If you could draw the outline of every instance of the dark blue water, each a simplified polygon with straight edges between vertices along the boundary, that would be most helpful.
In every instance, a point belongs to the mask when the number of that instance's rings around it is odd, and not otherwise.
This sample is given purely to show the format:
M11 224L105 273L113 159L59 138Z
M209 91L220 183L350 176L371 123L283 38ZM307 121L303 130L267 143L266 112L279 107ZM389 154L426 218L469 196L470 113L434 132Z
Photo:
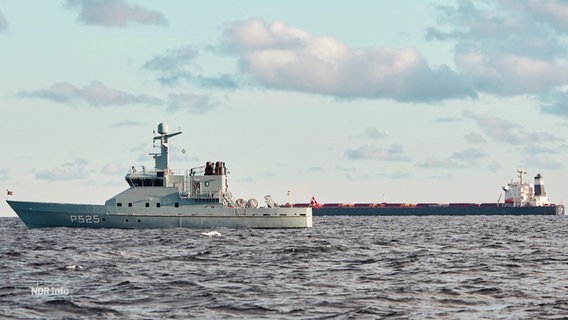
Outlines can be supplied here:
M28 319L65 318L155 319L159 318L242 319L489 319L555 319L568 317L568 218L556 216L474 216L449 217L429 216L425 217L316 217L313 228L300 230L196 229L121 230L69 229L28 229L16 218L0 218L2 241L0 245L0 318Z

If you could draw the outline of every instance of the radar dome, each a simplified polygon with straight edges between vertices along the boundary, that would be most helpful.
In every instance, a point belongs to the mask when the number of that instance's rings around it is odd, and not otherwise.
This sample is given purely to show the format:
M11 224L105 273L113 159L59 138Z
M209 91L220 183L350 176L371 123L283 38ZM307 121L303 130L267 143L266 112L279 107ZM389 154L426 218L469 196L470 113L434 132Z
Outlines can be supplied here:
M246 204L245 200L241 198L240 198L236 200L235 203L238 208L245 208Z
M163 122L158 125L158 133L163 134L167 134L169 130L168 129L168 125L165 123Z
M248 208L257 208L258 206L258 201L256 199L252 198L248 200L247 205Z

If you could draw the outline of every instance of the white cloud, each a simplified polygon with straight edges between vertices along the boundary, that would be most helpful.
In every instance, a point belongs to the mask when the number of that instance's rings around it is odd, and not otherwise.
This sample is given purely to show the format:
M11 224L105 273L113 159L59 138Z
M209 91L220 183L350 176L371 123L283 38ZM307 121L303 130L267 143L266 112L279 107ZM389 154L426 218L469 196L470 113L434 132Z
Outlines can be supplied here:
M241 68L265 86L277 89L299 91L350 98L389 98L402 101L431 101L462 97L476 97L476 93L454 72L448 66L430 67L424 58L414 48L352 48L332 37L319 37L310 35L306 32L277 21L267 25L260 19L252 19L247 21L232 23L226 31L227 48L239 56Z

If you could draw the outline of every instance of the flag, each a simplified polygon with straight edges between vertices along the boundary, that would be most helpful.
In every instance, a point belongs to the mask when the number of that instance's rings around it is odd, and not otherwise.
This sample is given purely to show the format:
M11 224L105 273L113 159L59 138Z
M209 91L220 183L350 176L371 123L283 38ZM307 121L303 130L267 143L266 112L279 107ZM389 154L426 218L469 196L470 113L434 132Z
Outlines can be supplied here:
M5 190L7 191L7 196L12 196L13 195L13 191L9 190Z

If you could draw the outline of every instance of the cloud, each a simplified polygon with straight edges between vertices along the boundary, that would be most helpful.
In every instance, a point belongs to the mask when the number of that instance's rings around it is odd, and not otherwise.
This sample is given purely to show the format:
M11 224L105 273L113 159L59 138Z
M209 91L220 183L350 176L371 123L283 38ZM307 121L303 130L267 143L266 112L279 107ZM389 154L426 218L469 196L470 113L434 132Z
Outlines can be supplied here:
M233 89L239 87L234 75L224 73L213 76L209 76L197 74L193 71L188 70L191 66L194 69L201 69L196 65L195 61L200 52L192 46L186 46L169 50L163 54L156 56L142 65L142 69L152 72L157 73L157 81L164 86L173 86L177 85L181 82L188 82L202 87L211 88Z
M486 143L486 139L481 135L476 133L471 133L464 135L464 140L469 143L472 144L481 144Z
M118 90L106 87L100 82L94 81L81 89L67 82L60 82L53 85L50 88L32 91L23 91L17 94L21 97L32 98L40 98L49 100L60 103L68 104L72 104L77 101L86 103L91 106L96 107L101 107L117 105L142 104L149 105L161 105L161 100L157 98L145 95L134 95Z
M363 146L357 149L347 150L344 155L350 160L373 160L396 161L407 161L410 159L404 153L401 145L394 144L387 148L381 148L371 145Z
M486 156L487 154L481 150L476 148L470 148L463 150L454 152L449 158L454 159L465 163L472 164L473 164L478 160Z
M527 0L527 6L535 18L537 18L539 21L543 21L553 26L554 28L564 32L568 32L568 5L566 1L558 0Z
M475 120L480 128L488 137L497 142L516 146L520 146L520 153L524 166L554 169L560 169L564 167L561 162L554 160L549 156L556 156L560 154L558 148L547 147L546 143L564 142L566 140L545 132L533 131L528 131L521 125L498 117L484 116L478 115L471 112L465 112L464 116ZM487 156L484 152L477 149L471 148L463 151L454 153L450 158L452 160L458 160L467 164L468 160L470 165L475 165L476 161ZM495 171L501 169L501 165L494 163L490 163L487 168L491 171ZM469 134L476 139L481 138L476 134Z
M524 149L523 153L526 154L558 154L560 153L558 149L556 148L549 148L542 145L537 142L536 143L530 144L524 147Z
M557 161L552 159L546 155L542 154L524 154L523 158L523 162L525 166L539 168L539 170L544 169L559 170L564 168L563 162Z
M477 124L484 132L487 136L496 141L513 145L518 145L529 144L535 141L546 142L562 142L564 139L556 137L550 134L543 132L528 132L521 125L498 117L484 116L478 115L472 112L467 111L463 113L465 117L475 120Z
M67 0L66 4L67 8L74 9L79 11L78 21L88 25L97 25L107 27L125 27L132 23L147 25L156 25L167 26L167 19L159 12L149 10L135 4L122 0Z
M35 175L36 180L45 180L49 182L53 181L64 180L75 180L84 179L86 176L86 165L89 163L83 159L76 159L72 162L66 163L59 167L48 170L39 171Z
M417 167L424 168L447 169L457 169L470 167L476 165L478 161L483 158L488 154L479 149L473 148L469 148L464 150L454 152L450 156L445 159L431 158L427 159L424 161L416 164Z
M378 140L387 137L387 135L385 132L381 131L374 127L367 127L364 131L364 135L369 138L374 140Z
M551 114L564 116L568 116L568 92L564 91L556 90L551 92L544 94L540 96L541 102L540 108L542 112Z
M5 32L8 30L8 25L7 21L4 16L1 10L0 13L0 33Z
M327 95L344 98L386 98L401 101L418 102L477 96L475 92L453 71L446 65L430 67L424 58L413 48L352 48L332 37L313 36L304 31L276 21L268 25L261 19L252 19L242 22L229 24L225 32L225 49L238 56L241 69L264 86L276 89L297 91Z
M465 165L457 161L450 159L445 159L429 158L422 162L417 164L416 166L422 168L435 168L450 169L465 168Z
M141 68L152 71L158 71L164 73L175 73L193 61L198 55L198 51L191 46L183 47L172 49L168 51L164 54L156 56L150 60L145 63Z
M166 86L176 86L181 82L185 82L193 84L201 87L208 88L231 89L235 89L239 87L237 81L233 75L227 74L220 74L216 76L211 77L202 75L195 75L189 72L182 70L178 70L177 72L171 73L162 73L158 76L157 80L161 85Z
M210 97L206 96L193 94L189 93L183 94L169 94L168 103L168 110L173 112L182 111L186 111L190 113L197 114L203 114L217 109L218 105L212 101Z
M487 165L487 169L492 172L496 172L502 169L503 167L503 166L496 162L491 162L491 163Z
M438 6L436 18L437 26L428 29L426 38L431 40L454 41L456 69L464 81L473 85L477 92L484 92L500 96L509 96L529 94L538 95L553 89L562 87L568 84L568 69L565 58L568 53L565 41L568 28L568 2L555 0L528 1L457 1L457 6Z
M200 75L195 78L194 81L197 85L208 88L232 89L235 89L239 87L237 80L233 75L229 74L221 74L212 77Z

